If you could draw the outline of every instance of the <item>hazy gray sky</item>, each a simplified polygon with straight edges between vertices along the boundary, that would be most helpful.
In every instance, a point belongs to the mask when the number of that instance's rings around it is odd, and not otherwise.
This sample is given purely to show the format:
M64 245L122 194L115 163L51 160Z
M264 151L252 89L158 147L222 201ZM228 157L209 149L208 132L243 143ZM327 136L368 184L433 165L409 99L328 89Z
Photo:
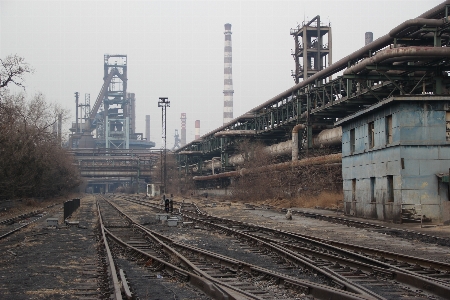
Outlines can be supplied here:
M290 53L295 43L289 29L320 14L322 22L331 23L333 42L333 62L364 46L364 32L372 30L375 39L387 33L391 29L407 19L414 18L443 1L432 0L346 1L342 0L328 1L279 0L273 1L167 1L12 1L0 0L0 57L15 53L24 57L37 71L26 79L27 93L42 92L50 102L57 102L75 112L74 92L80 92L83 100L85 92L91 94L91 103L95 102L103 81L103 54L128 54L128 91L137 94L136 131L144 133L146 113L151 115L151 140L161 146L161 110L157 107L158 97L169 97L172 106L167 109L167 146L172 148L174 129L180 130L180 113L187 113L187 142L194 139L194 121L200 119L202 135L222 125L223 91L224 23L232 23L234 102L234 118L242 114L294 85L291 73L295 63Z

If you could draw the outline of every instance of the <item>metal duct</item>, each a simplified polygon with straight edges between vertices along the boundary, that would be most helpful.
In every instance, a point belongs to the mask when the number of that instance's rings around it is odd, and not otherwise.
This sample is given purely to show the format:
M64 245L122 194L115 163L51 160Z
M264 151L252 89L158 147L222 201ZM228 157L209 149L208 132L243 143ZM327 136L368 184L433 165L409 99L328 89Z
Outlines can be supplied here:
M374 56L363 60L357 64L351 67L344 71L344 75L356 74L364 70L367 66L379 63L389 58L413 56L443 57L450 57L450 48L444 47L418 47L414 46L412 47L406 47L390 49L386 49L379 52Z
M250 118L250 119L254 117L254 113L271 104L278 99L290 96L300 88L310 84L314 84L316 80L319 80L330 76L348 67L348 61L357 61L367 56L368 53L377 51L389 45L393 42L393 38L388 33L358 50L334 63L330 66L322 70L305 80L295 85L287 90L272 98L242 115L232 120L228 123L206 134L207 135L213 134L225 129L230 124L238 121L242 119ZM445 10L446 5L450 5L450 0L447 0L418 16L418 18L435 19L441 14L442 10Z
M199 181L230 177L242 177L253 173L257 173L275 171L280 171L295 167L298 167L310 165L320 165L340 163L342 162L342 156L339 152L338 154L332 154L323 156L308 158L300 160L293 162L288 162L260 167L252 169L243 169L236 171L226 172L218 174L205 176L194 176L193 180Z
M214 134L215 137L228 136L245 136L249 135L251 136L256 134L257 133L253 130L227 130L225 131L220 131Z
M298 136L298 130L303 129L305 125L300 124L294 127L297 132L296 134L293 133L292 140L290 140L266 147L264 148L264 152L272 156L292 155L292 160L294 161L298 159L298 146L299 141ZM339 145L341 144L342 136L342 127L336 127L331 129L326 129L322 131L317 135L313 137L313 141L312 148L320 148ZM229 157L229 163L234 166L241 165L244 163L244 158L243 154L239 154ZM306 142L302 143L302 147L307 147ZM296 143L297 147L294 147L294 143ZM296 154L294 149L297 149L297 153ZM295 136L297 140L294 142ZM295 156L297 159L294 159Z
M432 19L418 18L414 18L416 19L411 19L404 22L399 25L393 29L389 32L389 36L393 38L397 38L402 37L408 34L413 33L409 30L413 27L425 26L429 26L438 27L446 24L448 20L443 19Z

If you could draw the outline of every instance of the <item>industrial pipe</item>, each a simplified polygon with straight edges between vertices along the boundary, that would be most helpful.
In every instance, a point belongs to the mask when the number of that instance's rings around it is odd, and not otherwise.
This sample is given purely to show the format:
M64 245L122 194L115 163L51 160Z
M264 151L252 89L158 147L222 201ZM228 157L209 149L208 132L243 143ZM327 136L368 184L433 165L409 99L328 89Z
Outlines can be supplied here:
M379 52L376 55L366 59L344 71L344 75L356 74L360 72L365 69L369 65L373 65L381 62L389 58L415 56L441 57L450 57L450 48L444 47L401 47L403 48L386 49Z
M322 148L331 146L335 146L341 144L342 140L342 128L341 126L330 129L327 129L322 131L316 136L313 139L313 148Z
M254 168L255 169L245 169L245 168L235 171L221 173L213 175L203 176L197 176L193 177L193 180L200 181L231 177L242 177L254 173L258 173L270 171L280 171L295 167L298 167L312 165L320 165L342 163L342 157L341 152L337 154L333 154L315 157L307 158L293 162L287 162Z
M299 146L298 131L305 128L305 124L300 124L295 126L292 132L292 140L290 140L269 146L264 148L264 152L271 156L292 155L292 160L294 161L298 159L298 150ZM341 144L342 136L342 127L336 127L331 129L326 129L322 131L317 135L313 137L312 146L314 148L321 148L331 146L335 146ZM242 165L244 162L244 154L238 154L230 157L229 159L229 163L234 166L238 165ZM307 142L305 141L302 145L303 148L307 147ZM320 128L320 126L313 126L313 128ZM297 132L293 133L295 129Z
M416 19L411 19L404 22L399 25L393 29L389 32L389 36L393 38L403 37L411 27L424 26L428 26L439 27L446 24L448 20L448 17L446 21L445 18L441 19L432 19L418 18L414 18Z
M225 129L230 125L240 120L252 119L256 116L254 114L263 108L282 98L290 96L299 89L309 84L314 84L316 80L320 80L330 76L346 68L349 62L357 61L367 56L368 53L377 51L389 45L393 42L393 38L388 33L378 39L336 62L330 66L318 72L312 76L265 102L242 115L232 120L228 123L204 135L205 137ZM432 19L436 19L441 13L445 9L446 5L450 5L450 0L446 0L417 17L419 18ZM190 143L199 142L202 140L196 140Z
M226 130L224 131L220 131L214 134L215 137L228 136L241 136L254 135L257 133L253 130Z
M201 151L181 151L179 152L178 153L178 154L183 155L201 155L204 153Z

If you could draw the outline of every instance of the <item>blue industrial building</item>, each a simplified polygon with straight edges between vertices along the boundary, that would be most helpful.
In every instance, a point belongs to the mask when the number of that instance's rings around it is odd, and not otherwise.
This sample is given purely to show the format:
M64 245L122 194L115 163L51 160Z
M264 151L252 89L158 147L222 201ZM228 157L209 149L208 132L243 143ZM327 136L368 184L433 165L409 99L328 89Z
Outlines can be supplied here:
M342 125L342 165L345 214L368 218L397 222L401 222L406 212L414 211L432 222L448 222L450 218L450 207L448 181L448 174L450 166L450 97L430 95L407 95L391 97L338 121L335 125Z

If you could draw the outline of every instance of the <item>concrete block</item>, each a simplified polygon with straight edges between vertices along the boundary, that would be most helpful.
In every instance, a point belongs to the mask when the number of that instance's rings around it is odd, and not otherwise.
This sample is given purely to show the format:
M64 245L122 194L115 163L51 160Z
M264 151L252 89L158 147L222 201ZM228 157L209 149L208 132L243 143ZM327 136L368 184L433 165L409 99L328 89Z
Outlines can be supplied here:
M167 219L167 224L169 225L167 226L174 227L178 225L178 220L179 222L178 218L174 217L169 217L171 218Z
M387 175L387 171L386 164L385 162L381 162L373 164L374 166L375 173L375 177L383 177Z
M345 182L346 179L350 179L354 178L352 176L352 169L348 167L343 167L342 170L342 176Z
M420 191L418 190L403 190L401 191L402 195L402 204L420 204Z
M419 111L413 110L410 109L412 108L406 108L400 112L396 115L397 122L396 123L397 126L406 127L408 126L411 127L423 126L423 121L422 123L423 117L423 113Z
M398 190L402 189L402 176L398 175L394 175L393 178L393 182L394 190ZM387 183L387 177L386 179L386 185Z
M56 226L54 227L58 226L58 218L48 218L46 219L47 225L48 226Z
M168 219L170 215L165 213L159 213L157 214L156 215L156 220L164 221Z
M446 123L445 116L445 111L441 110L431 110L433 111L428 111L424 114L426 118L426 125L429 126L438 126L444 128L445 128L445 121Z
M439 146L438 149L438 159L450 159L450 147L443 146ZM449 167L450 169L450 166Z
M420 167L420 171L419 175L434 175L437 173L447 173L449 172L450 164L450 160L436 160L438 159L431 160L424 160L420 159L419 162Z
M376 190L382 190L386 191L387 189L387 180L386 176L379 176L381 177L377 177L376 182Z
M432 220L432 222L436 222L441 220L442 216L441 210L441 206L438 204L427 204L421 206L422 211L421 211L424 216L425 214L425 217L433 219Z
M402 202L402 194L401 190L395 190L394 188L394 204L401 204Z
M402 177L402 186L401 184L402 189L415 190L427 190L432 192L433 193L437 193L437 177L434 175L422 176L418 176Z
M401 146L400 155L402 158L409 159L418 159L416 158L425 159L436 159L438 156L439 150L437 146Z
M398 160L394 160L392 161L388 161L386 164L386 171L388 175L400 175L401 173L401 162Z
M437 145L446 144L446 126L444 125L440 125L438 126L432 126L426 127L426 143L430 145Z
M416 176L420 174L420 164L419 160L415 159L404 159L404 169L401 170L401 175L404 176Z
M343 182L343 190L346 191L350 191L351 193L352 187L352 180L350 180L344 179Z
M427 136L428 132L427 128L426 127L416 126L418 127L410 126L400 127L400 142L403 144L415 144L413 145L422 144L426 144L426 142L429 137Z

